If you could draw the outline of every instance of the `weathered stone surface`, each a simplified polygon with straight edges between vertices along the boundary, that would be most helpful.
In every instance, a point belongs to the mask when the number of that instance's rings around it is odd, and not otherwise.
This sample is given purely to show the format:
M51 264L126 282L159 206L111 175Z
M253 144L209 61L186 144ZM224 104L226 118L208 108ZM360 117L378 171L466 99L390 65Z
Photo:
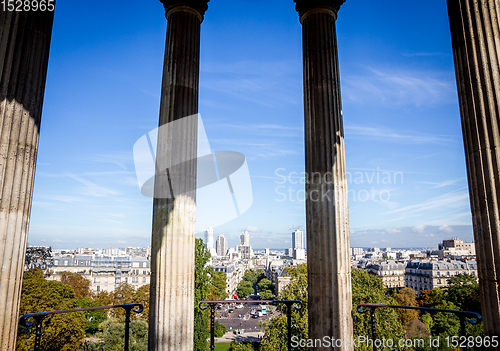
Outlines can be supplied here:
M2 264L0 274L0 351L11 351L15 350L15 341L18 324L18 316L22 279L31 205L40 124L47 69L53 18L53 12L6 12L0 12L0 190L1 194L0 207L0 259Z
M468 177L469 189L477 257L480 292L485 334L491 336L500 336L500 294L499 290L500 272L500 214L499 210L500 196L500 135L499 131L500 115L500 39L499 26L500 2L493 0L448 0L448 8L461 116Z
M166 7L167 25L167 36L162 87L157 150L157 174L162 173L167 176L155 177L155 194L166 193L173 194L172 198L154 198L153 211L151 281L151 295L149 331L149 350L164 351L171 350L184 351L193 350L194 308L194 245L196 210L196 182L197 118L190 118L187 123L181 123L181 128L174 133L168 127L169 122L177 121L198 113L199 66L200 48L200 27L204 10L200 13L200 4L208 1L162 1ZM168 173L161 167L164 163L177 166L168 168ZM169 191L158 190L167 186Z
M335 21L338 8L343 1L316 1L317 7L312 7L303 0L297 3L303 29L305 131L305 144L306 172L308 176L306 187L307 241L308 258L309 337L313 339L322 339L325 335L346 341L352 338L352 298L350 268L348 203L345 155ZM343 346L341 350L352 350L352 346ZM330 348L314 348L315 351ZM323 7L324 2L332 6ZM302 11L309 11L305 16Z

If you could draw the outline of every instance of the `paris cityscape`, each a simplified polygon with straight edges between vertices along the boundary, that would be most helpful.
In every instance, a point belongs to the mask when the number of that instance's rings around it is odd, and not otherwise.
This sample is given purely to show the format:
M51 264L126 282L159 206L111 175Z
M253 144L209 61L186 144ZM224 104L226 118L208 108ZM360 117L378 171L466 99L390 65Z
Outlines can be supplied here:
M499 171L500 62L500 3L492 0L420 1L417 10L412 2L383 3L364 0L277 0L273 1L175 0L104 2L93 0L6 0L0 2L0 256L0 351L261 351L320 350L363 351L497 350L500 336L500 247Z

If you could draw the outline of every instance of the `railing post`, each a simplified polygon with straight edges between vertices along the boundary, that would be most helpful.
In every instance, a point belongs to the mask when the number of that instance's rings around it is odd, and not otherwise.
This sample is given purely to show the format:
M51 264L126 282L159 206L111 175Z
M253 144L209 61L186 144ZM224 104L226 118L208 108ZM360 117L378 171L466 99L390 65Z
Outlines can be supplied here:
M42 316L44 315L40 316L36 316L35 319L36 326L35 339L34 351L39 351L40 349L40 345L42 332L42 328L43 320L44 320L46 316Z
M210 314L211 312L210 321L210 328L211 332L210 341L210 349L213 351L215 350L215 310L216 304L212 303L210 305Z
M291 348L291 319L292 315L291 313L291 309L293 302L285 302L287 309L287 319L288 333L287 350L289 351L293 350Z
M375 311L376 307L370 307L370 318L371 320L372 334L373 350L375 351L377 350L376 343L376 320Z
M123 306L126 312L125 315L125 339L124 343L125 343L124 347L124 351L128 351L129 349L129 333L131 310L134 306Z

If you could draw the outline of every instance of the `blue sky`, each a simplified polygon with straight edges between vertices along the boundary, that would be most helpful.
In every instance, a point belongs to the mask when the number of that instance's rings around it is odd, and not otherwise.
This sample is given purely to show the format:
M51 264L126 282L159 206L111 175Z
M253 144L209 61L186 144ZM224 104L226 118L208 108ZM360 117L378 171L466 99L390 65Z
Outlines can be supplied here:
M348 0L338 13L337 28L348 174L351 246L404 247L435 247L442 239L457 236L465 240L473 240L465 164L448 21L445 1L420 1L417 8L416 2ZM63 0L57 2L44 104L29 237L29 244L51 245L56 248L146 246L150 244L152 200L141 195L135 176L132 149L138 138L157 127L166 29L163 7L159 1L113 2ZM251 208L232 221L214 228L216 234L225 234L231 246L236 245L242 230L249 230L253 247L287 248L291 245L291 230L305 227L304 193L300 173L304 171L304 158L301 27L292 1L242 1L212 0L202 25L200 88L200 111L212 150L238 151L246 156L251 177L254 201Z

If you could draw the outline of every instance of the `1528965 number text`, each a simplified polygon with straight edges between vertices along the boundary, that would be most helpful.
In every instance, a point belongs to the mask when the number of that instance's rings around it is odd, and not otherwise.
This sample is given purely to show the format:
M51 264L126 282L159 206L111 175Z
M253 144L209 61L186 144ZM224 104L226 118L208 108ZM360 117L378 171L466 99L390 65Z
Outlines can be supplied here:
M55 7L55 0L2 0L0 3L3 11L16 12L42 11L54 11Z

